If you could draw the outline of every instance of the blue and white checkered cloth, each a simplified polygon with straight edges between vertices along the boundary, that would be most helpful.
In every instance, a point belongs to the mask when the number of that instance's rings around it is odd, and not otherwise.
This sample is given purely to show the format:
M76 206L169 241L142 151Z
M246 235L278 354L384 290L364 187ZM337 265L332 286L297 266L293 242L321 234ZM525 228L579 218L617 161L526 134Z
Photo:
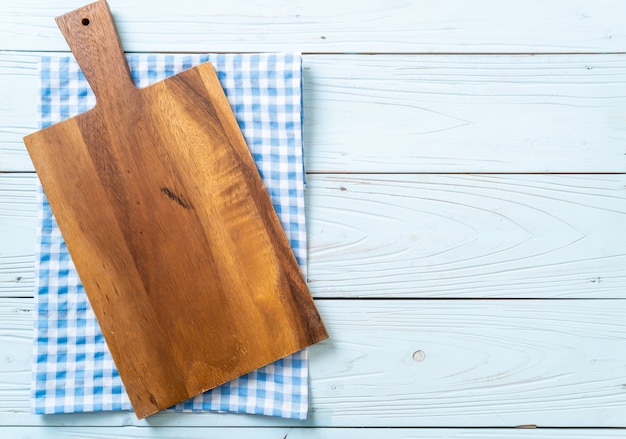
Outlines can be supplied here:
M136 86L143 87L203 62L210 61L214 66L303 272L306 267L306 239L304 209L304 174L302 144L301 57L296 54L219 54L213 55L128 55L129 64ZM120 410L133 410L44 194L40 187L38 195L39 225L36 268L36 293L32 404L33 411L40 414ZM259 414L298 419L306 418L308 406L308 377L307 352L303 350L175 406L175 411L217 411ZM88 110L95 104L95 99L73 57L43 57L40 66L41 90L41 128L46 127Z

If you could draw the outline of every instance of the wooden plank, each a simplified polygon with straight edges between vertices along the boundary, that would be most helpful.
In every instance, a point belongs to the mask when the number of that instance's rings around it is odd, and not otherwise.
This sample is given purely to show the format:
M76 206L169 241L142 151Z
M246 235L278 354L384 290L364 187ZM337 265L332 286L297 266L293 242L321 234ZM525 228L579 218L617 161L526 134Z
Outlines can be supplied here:
M39 90L38 71L38 60L41 54L0 53L0 104L0 171L32 171L33 167L24 145L22 138L39 128L38 115Z
M32 174L0 174L0 296L34 296L34 259L36 240L37 214L36 193L36 177Z
M307 214L309 239L309 283L316 297L590 297L625 297L626 277L626 175L375 175L323 176L309 177Z
M320 300L316 301L332 337L310 349L311 409L309 420L302 424L267 417L206 414L158 414L145 421L136 421L131 413L108 413L72 415L36 416L28 414L28 386L31 330L30 299L3 299L0 303L0 351L7 353L0 358L0 421L4 425L110 426L137 425L156 427L227 426L260 426L379 427L392 425L398 427L509 427L534 424L543 427L624 427L626 364L626 300L506 300L420 300Z
M315 297L448 297L624 298L626 284L626 232L624 228L626 209L626 175L455 175L337 176L309 175L307 195L307 216L309 236L309 285ZM32 295L36 217L35 190L36 181L34 174L4 174L0 178L0 296Z
M626 168L626 131L622 117L626 112L626 55L464 56L304 56L305 148L307 169L313 172L624 172ZM0 53L0 126L0 171L33 171L21 138L37 129L37 60L40 54Z
M142 419L328 338L305 281L237 121L211 63L203 63L145 88L135 87L106 1L98 1L64 14L55 19L96 96L95 108L29 135L24 140L77 271L137 416ZM193 364L192 368L181 370L179 364Z
M307 168L313 172L620 172L626 171L626 131L623 121L626 110L626 56L425 56L403 57L392 56L308 57L304 65L304 77Z
M357 175L353 176L310 176L307 211L309 242L309 283L316 297L592 297L626 297L626 175Z
M94 428L88 427L9 427L3 426L4 437L63 439L69 438L94 439L114 439L138 437L142 438L193 439L219 439L242 438L269 439L308 439L312 438L329 439L463 439L601 439L616 438L623 439L625 431L618 429L585 429L581 430L563 429L445 429L411 428L291 428L287 427L279 428L268 427L264 428L235 427L217 428L190 427L153 429L130 426L124 427Z
M210 50L223 52L301 50L307 52L389 52L488 53L591 52L622 52L626 50L626 35L623 30L623 18L626 14L626 6L620 0L570 0L566 2L547 2L539 0L498 4L488 0L476 0L470 3L463 0L390 2L380 0L362 1L301 0L288 3L264 1L229 2L181 0L177 2L153 1L148 9L140 0L111 0L111 6L118 24L124 46L130 51L201 51ZM25 0L18 2L3 2L0 7L0 50L62 50L66 48L52 21L54 17L85 4L84 0L67 0L51 3L45 0Z

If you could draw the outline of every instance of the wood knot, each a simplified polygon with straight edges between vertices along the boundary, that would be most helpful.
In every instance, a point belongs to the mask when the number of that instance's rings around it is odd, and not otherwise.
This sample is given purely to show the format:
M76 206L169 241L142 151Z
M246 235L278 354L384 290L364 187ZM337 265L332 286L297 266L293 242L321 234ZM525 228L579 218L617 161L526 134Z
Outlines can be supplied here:
M425 358L425 352L422 351L422 350L418 350L413 353L412 358L415 362L422 362Z

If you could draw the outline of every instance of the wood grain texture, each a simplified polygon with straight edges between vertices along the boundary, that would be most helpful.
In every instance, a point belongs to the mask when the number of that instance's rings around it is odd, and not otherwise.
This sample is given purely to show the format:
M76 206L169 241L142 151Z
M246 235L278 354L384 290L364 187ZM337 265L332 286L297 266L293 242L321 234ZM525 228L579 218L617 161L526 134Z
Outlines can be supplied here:
M208 414L161 413L138 422L130 412L43 416L28 415L28 389L32 301L24 299L3 299L0 303L0 351L8 353L0 357L0 422L4 425L113 426L131 425L157 427L279 426L354 427L410 426L415 427L508 427L533 424L542 427L626 427L623 416L626 376L626 329L623 323L626 316L626 300L446 300L384 300L366 301L344 300L318 300L317 304L329 330L331 338L310 348L311 413L304 423L267 417ZM413 354L420 349L425 354L417 363Z
M582 172L626 172L626 56L410 56L387 56L308 57L304 65L304 94L308 124L305 128L307 168L313 172Z
M446 175L386 176L377 175L335 176L309 175L306 195L309 238L309 287L315 297L373 297L624 298L626 289L625 236L624 228L626 176L620 175ZM36 177L31 174L0 175L0 296L33 296L34 241L36 212L35 193Z
M84 439L154 438L181 439L219 439L242 438L269 439L396 439L623 439L624 431L620 429L586 429L582 430L560 429L441 429L415 428L318 428L314 429L293 427L273 428L228 427L207 429L202 427L192 427L156 429L129 426L125 427L111 427L104 429L97 429L86 427L2 427L7 437L32 438L44 437L51 439L79 438Z
M303 58L305 118L304 136L307 171L314 172L623 172L626 168L626 129L623 121L626 116L626 55L573 55L511 56L457 55L400 56L308 55ZM40 54L9 53L0 53L0 111L0 171L33 171L32 165L22 142L22 136L36 129L38 96L37 63Z
M13 296L32 297L34 293L34 256L36 240L37 215L36 194L36 179L34 174L0 174L0 297Z
M41 54L34 56L30 54L0 52L0 103L0 172L9 171L33 171L32 163L29 158L23 142L23 137L39 128L38 107L39 99L38 60Z
M313 176L309 179L308 208L310 243L309 284L316 297L558 297L626 297L626 175L610 175L356 175L352 176Z
M162 0L152 1L148 9L141 0L110 0L124 45L129 51L220 51L232 52L296 50L307 52L338 53L342 52L433 53L456 53L625 52L626 36L623 25L626 7L620 0L575 0L552 2L529 0L522 2L495 3L489 0L474 0L469 4L463 0L446 0L433 3L427 0L403 1L370 0L366 3L356 0L338 2L330 0L299 0L288 2L246 0L235 2L180 0L174 3ZM67 0L51 3L45 0L23 0L19 2L3 2L0 7L0 50L65 50L64 43L49 19L67 11L83 5L84 0Z
M25 137L25 143L137 416L142 418L280 359L327 337L297 263L212 65L206 63L140 90L134 87L106 2L98 1L56 19L97 98L96 106L85 113Z

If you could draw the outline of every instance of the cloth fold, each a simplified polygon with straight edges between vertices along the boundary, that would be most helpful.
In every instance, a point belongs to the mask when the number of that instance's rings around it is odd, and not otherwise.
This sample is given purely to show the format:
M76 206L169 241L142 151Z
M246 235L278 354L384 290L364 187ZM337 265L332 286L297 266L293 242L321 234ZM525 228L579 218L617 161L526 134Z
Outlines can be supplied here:
M131 55L127 57L133 78L137 87L144 87L203 62L210 61L214 66L303 273L306 269L306 235L304 211L304 174L302 140L301 58L299 54L248 54L160 55ZM32 408L34 413L44 414L118 410L133 410L43 191L39 186L38 197L39 216L36 255L36 283L34 327L34 355L32 381ZM169 410L182 411L215 411L259 414L298 419L306 418L308 407L308 376L307 351L303 350L177 405ZM70 57L43 57L40 64L41 128L46 127L88 110L95 104L95 99L75 60Z

